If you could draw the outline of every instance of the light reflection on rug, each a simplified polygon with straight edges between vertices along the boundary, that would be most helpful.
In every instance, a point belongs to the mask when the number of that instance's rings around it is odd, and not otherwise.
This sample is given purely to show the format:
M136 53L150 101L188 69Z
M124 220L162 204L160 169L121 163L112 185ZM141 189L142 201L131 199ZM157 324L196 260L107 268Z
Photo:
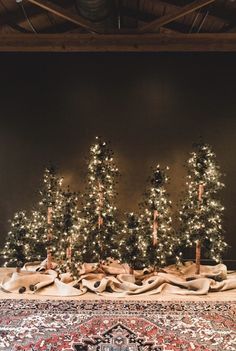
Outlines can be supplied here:
M107 301L70 301L8 300L0 300L0 350L9 351L23 350L28 351L167 351L219 351L236 350L236 302L181 302Z

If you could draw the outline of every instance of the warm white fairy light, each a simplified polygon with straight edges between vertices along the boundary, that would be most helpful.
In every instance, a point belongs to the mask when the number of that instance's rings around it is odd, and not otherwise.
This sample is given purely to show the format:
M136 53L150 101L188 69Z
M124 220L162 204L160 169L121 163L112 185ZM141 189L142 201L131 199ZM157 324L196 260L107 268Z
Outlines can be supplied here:
M75 275L80 263L84 261L90 262L111 257L121 258L122 245L128 248L127 240L133 243L122 257L133 266L138 265L142 267L149 265L160 266L166 264L167 257L173 256L176 246L180 244L180 238L176 238L173 233L171 214L171 202L166 191L166 185L168 178L165 171L161 169L159 165L155 169L151 185L147 193L147 198L143 206L143 214L137 218L132 212L121 229L116 216L117 209L114 204L116 194L115 189L118 170L114 162L112 153L107 144L97 137L95 143L90 150L90 158L88 166L88 188L84 198L83 216L81 220L77 205L77 194L62 192L63 178L58 177L53 169L46 169L44 174L43 185L38 209L33 211L29 219L24 212L19 212L14 216L3 253L7 265L21 265L26 261L41 260L46 257L46 251L48 247L59 262L62 271L69 269L73 266ZM224 241L222 235L222 214L224 209L217 197L217 193L224 185L220 179L221 174L215 160L215 156L208 145L202 145L197 152L193 152L188 162L189 172L187 179L188 194L180 214L180 218L182 222L182 238L187 246L193 246L200 240L203 247L208 251L208 256L219 262L223 252L227 245ZM204 189L200 202L199 199L199 185ZM49 207L51 211L51 222L48 223L48 211ZM182 253L175 257L178 263L181 259ZM123 239L119 240L117 234L121 231ZM65 224L69 212L70 224ZM50 229L51 238L47 237Z

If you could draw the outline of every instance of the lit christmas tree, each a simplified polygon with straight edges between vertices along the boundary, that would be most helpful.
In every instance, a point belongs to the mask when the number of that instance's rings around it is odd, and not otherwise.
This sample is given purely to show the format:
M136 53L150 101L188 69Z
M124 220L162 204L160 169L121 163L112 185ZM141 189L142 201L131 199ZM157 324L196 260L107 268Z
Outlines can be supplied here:
M43 261L47 256L46 244L47 242L47 219L46 215L41 213L40 211L34 210L31 213L31 215L29 223L29 230L27 234L28 240L27 245L26 243L25 248L26 258L28 262L41 261Z
M79 233L81 222L80 217L80 213L78 209L78 194L70 191L69 186L67 191L63 192L62 212L63 214L62 229L59 242L58 241L58 246L56 254L56 257L59 262L60 266L60 272L65 272L73 270L74 265L78 262L74 262L74 256L73 252L74 244L78 243L79 239ZM76 259L79 257L76 255Z
M186 197L183 203L182 209L180 213L181 227L181 232L183 243L188 247L196 246L196 274L200 274L200 267L201 249L203 246L206 257L211 258L217 262L221 262L221 256L227 245L224 241L222 225L222 217L224 208L218 199L218 192L225 186L221 181L221 176L220 169L217 163L215 155L209 145L205 144L197 144L194 151L188 161L188 179L187 183L188 188Z
M144 212L141 218L141 226L143 246L146 246L146 267L148 264L157 268L166 264L167 257L172 256L174 251L177 240L172 229L171 206L171 202L165 188L168 181L168 178L165 171L159 167L159 164L154 171L150 181L151 185L146 194L146 200L141 205L144 211Z
M11 228L7 235L7 237L4 249L2 251L2 255L5 261L5 266L10 267L22 267L27 260L26 256L25 247L28 241L27 237L29 229L29 222L25 212L22 211L15 214L13 219L10 223Z
M63 178L59 177L53 167L45 169L43 180L43 184L40 192L41 198L39 210L42 216L45 218L47 235L47 239L45 242L45 246L47 250L47 268L50 269L52 261L52 255L56 252L58 245L58 241L60 237L62 231L63 223L63 216L62 207L63 199L62 188L62 184ZM43 232L44 237L41 239L45 241L45 232Z
M84 204L82 212L83 224L81 227L80 231L83 242L78 242L74 249L74 254L76 262L98 262L109 257L118 258L118 244L116 238L119 231L119 226L116 211L114 204L116 194L115 187L118 174L118 170L113 160L113 154L107 143L96 137L96 142L90 147L90 156L88 164L88 186L85 194L83 198Z
M123 263L128 263L131 269L141 269L145 268L147 260L146 253L146 247L140 228L140 220L139 216L138 216L133 213L128 213L126 221L124 221L123 226L122 233L121 248L121 255Z

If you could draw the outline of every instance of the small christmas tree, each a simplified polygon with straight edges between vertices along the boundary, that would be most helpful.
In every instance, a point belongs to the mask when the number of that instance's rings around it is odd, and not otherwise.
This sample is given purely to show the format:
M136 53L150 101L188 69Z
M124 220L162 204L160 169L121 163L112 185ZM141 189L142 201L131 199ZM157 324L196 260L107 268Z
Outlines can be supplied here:
M13 219L10 223L11 228L8 233L7 238L4 249L2 250L2 254L5 261L5 266L10 267L22 267L26 261L25 245L27 244L28 240L29 222L25 212L21 211L15 214Z
M172 228L171 207L171 202L165 188L168 181L168 178L165 171L157 165L150 180L151 186L147 192L145 201L140 205L143 210L143 214L141 218L141 227L143 242L146 247L146 265L150 265L157 268L166 264L166 258L173 255L173 254L176 243L176 239Z
M62 231L61 233L56 256L58 258L60 265L60 271L63 272L71 271L76 263L80 262L74 262L74 257L73 250L74 244L78 242L79 238L79 233L81 221L79 216L80 216L78 208L78 194L70 191L69 186L67 191L63 192L63 200L62 204L63 222Z
M90 147L90 155L88 165L88 186L83 197L84 205L82 211L83 224L80 230L83 241L75 245L74 253L77 257L77 261L90 262L97 262L109 257L118 258L118 249L116 241L116 237L119 232L119 224L117 219L116 208L114 204L116 192L115 191L116 180L118 175L118 170L113 160L113 154L107 143L102 140L98 137L96 137L96 142Z
M140 227L140 218L133 213L128 213L126 221L125 220L123 224L122 235L123 238L120 245L121 249L121 253L122 261L129 264L132 269L141 269L145 268L147 258L146 257L146 248L143 244L143 238L141 234Z
M28 242L25 247L26 257L27 261L30 262L39 261L43 261L47 256L46 244L47 242L47 220L46 215L37 210L33 210L31 213L31 217L30 218L29 223Z
M224 240L223 236L222 221L222 216L224 208L221 204L218 198L218 192L225 186L221 181L221 176L220 169L216 160L216 156L209 145L201 143L194 146L196 150L192 153L187 165L188 171L188 180L186 184L188 188L186 197L183 203L182 209L180 213L182 239L187 247L196 246L196 274L200 274L200 266L201 248L204 247L206 257L211 258L217 262L221 262L221 256L227 245Z

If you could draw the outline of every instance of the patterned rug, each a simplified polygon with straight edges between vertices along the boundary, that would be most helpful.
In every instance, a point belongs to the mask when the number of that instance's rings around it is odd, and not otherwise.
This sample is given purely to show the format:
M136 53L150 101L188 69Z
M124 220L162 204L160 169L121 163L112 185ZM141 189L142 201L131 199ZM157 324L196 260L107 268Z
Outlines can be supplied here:
M236 302L187 302L115 301L88 301L62 300L58 301L20 300L0 300L0 350L9 351L23 350L28 351L154 351L219 351L236 350Z

